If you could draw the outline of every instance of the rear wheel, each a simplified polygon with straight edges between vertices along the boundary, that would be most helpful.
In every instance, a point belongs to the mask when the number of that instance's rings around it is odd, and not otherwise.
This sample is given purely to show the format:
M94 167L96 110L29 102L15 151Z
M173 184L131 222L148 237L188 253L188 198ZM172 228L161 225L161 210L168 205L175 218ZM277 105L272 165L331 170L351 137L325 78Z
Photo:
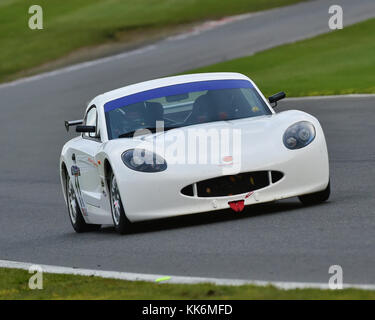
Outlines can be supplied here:
M79 233L98 230L101 226L100 225L88 224L85 221L82 215L82 213L79 207L78 202L74 188L72 183L68 174L67 173L66 193L67 203L69 215L70 220L73 227L76 232Z
M299 196L299 200L305 205L312 205L321 203L328 200L330 195L330 182L329 182L326 188L322 191L305 195Z
M130 227L130 222L127 218L125 214L124 208L121 200L120 193L116 179L113 173L111 173L110 182L110 197L112 216L113 221L116 231L121 234L124 234L128 232Z

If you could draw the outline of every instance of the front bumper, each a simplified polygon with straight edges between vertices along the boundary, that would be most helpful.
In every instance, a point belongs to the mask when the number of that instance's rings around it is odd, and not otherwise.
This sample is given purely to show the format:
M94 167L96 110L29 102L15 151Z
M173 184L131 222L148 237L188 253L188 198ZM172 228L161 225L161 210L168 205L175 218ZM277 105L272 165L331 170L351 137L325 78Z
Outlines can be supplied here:
M274 145L260 144L252 148L253 152L248 150L242 154L240 172L247 172L267 170L281 171L284 175L282 179L264 188L257 190L250 196L246 197L247 193L237 195L221 197L208 197L202 198L183 195L180 190L189 184L223 175L222 168L216 165L170 165L166 171L158 173L149 173L133 172L122 175L117 173L116 177L121 191L121 196L127 217L131 222L219 210L229 208L228 202L244 200L246 205L272 201L320 191L327 187L329 179L329 166L328 155L324 136L321 132L312 143L303 149L295 150L289 150L279 143Z

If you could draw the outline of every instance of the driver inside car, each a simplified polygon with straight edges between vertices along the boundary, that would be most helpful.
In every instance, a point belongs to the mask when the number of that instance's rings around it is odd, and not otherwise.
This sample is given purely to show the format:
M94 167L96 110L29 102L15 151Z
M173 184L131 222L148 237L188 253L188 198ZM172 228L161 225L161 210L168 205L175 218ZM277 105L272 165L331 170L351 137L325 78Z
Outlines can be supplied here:
M111 116L112 126L112 136L117 137L123 133L139 129L146 125L145 119L146 113L145 104L142 102L126 106L122 108L117 109L117 112Z

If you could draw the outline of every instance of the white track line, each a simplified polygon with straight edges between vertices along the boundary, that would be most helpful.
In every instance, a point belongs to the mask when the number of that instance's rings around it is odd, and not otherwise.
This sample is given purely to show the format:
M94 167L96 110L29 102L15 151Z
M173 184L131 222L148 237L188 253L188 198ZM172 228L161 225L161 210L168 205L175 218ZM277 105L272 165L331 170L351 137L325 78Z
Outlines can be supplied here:
M110 56L76 64L51 71L41 73L36 75L23 78L13 81L0 84L0 89L14 86L25 83L63 74L97 65L126 57L143 53L155 49L158 45L150 45L145 47ZM224 17L220 19L207 21L194 28L190 31L166 38L165 41L174 41L183 40L189 37L201 34L202 33L214 29L218 27L255 16L263 14L267 11L259 11L261 12L243 14ZM268 11L277 10L279 8L275 8Z
M329 289L328 283L310 283L300 282L262 281L252 280L230 279L208 278L200 277L171 276L171 280L166 281L162 283L188 284L205 283L210 283L218 285L233 285L235 286L248 284L252 285L265 286L271 285L280 289L303 289L308 288ZM60 266L42 265L38 264L36 265L42 268L44 273L65 274L87 276L93 276L105 278L134 281L140 281L155 282L156 279L164 277L166 275L147 274L109 271L64 267ZM0 268L5 268L29 270L30 266L34 266L37 264L30 263L19 262L4 260L0 260ZM343 288L353 288L367 290L375 290L375 285L371 284L344 284Z
M296 100L312 100L329 99L348 98L375 98L375 94L344 94L342 95L337 95L315 96L295 97L286 98L285 100L293 101Z
M261 15L268 11L258 11L260 12L242 14L238 15L224 17L220 19L216 20L210 20L203 23L193 28L189 31L184 33L171 36L166 39L168 41L184 40L193 36L199 35L203 33L234 22L239 21Z
M106 57L81 63L70 65L72 66L65 67L51 71L38 74L37 75L23 78L13 81L0 84L0 89L14 86L25 83L43 79L46 78L59 75L86 68L97 65L116 60L135 55L144 53L152 50L156 48L156 45L150 45L145 47L111 56Z

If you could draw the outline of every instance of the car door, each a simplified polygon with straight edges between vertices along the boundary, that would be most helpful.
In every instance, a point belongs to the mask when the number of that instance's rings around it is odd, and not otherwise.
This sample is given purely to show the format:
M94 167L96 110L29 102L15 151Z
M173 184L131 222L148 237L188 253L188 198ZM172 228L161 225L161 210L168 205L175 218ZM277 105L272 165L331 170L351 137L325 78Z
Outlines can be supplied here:
M84 133L83 132L79 150L76 151L76 163L80 171L79 184L82 197L89 213L100 207L101 195L101 182L98 170L98 164L96 160L96 155L101 143L98 121L97 110L95 106L91 106L86 113L84 120L84 124L88 126L96 126L96 132L92 133Z

